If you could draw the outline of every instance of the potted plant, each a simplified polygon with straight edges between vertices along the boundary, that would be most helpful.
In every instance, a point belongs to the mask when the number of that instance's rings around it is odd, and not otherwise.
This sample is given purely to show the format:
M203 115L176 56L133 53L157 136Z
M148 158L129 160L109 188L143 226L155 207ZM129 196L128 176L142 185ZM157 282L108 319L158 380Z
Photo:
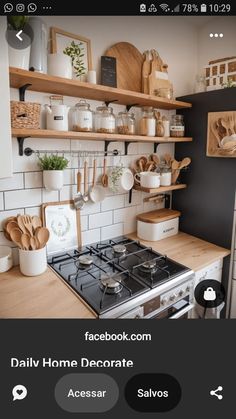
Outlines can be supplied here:
M69 46L64 49L63 53L71 58L71 60L73 71L76 77L80 79L85 75L85 70L84 61L83 56L84 58L84 50L82 42L76 43L72 41Z
M17 41L16 36L19 31L26 29L26 26L29 19L27 16L17 16L7 16L8 28L7 34L8 40L9 62L10 67L11 66L28 70L29 69L31 42L31 37L27 34L28 30L24 31L23 41L22 45L26 47L18 49L17 46L15 47Z
M69 161L65 158L61 156L55 155L49 155L51 156L44 155L43 157L39 157L39 165L40 167L43 171L43 180L45 188L49 190L61 190L63 186L63 171L68 165Z

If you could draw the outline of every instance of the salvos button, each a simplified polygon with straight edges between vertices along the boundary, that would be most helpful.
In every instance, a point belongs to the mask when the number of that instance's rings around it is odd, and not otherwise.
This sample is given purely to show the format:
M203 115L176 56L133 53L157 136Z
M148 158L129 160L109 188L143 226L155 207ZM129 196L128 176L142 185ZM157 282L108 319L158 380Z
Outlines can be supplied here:
M159 373L144 374L139 374L132 377L125 386L125 397L127 402L131 408L139 412L165 412L173 409L180 403L182 391L179 382L171 375Z

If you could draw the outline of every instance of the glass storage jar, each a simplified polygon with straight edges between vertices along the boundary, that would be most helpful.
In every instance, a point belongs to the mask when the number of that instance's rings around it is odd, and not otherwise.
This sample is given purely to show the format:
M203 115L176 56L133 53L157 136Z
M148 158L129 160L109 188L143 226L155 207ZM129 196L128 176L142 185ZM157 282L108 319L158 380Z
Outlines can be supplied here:
M135 118L134 113L133 113L125 111L123 112L119 112L117 119L117 130L119 134L124 134L128 135L135 134Z
M148 136L152 136L154 137L156 133L156 119L154 113L153 107L143 107L142 110L142 115L140 121L140 135Z
M95 131L99 133L115 133L115 127L116 123L114 114L113 113L113 108L105 105L103 105L96 108L95 119Z
M74 131L86 132L90 132L93 131L93 113L91 109L90 110L90 106L85 100L81 100L71 109L71 113L72 125Z
M185 133L185 128L183 119L183 115L173 115L171 119L170 130L170 136L173 137L184 137Z
M160 185L163 186L169 186L171 185L172 177L172 170L170 166L166 164L162 164L161 166L160 164Z

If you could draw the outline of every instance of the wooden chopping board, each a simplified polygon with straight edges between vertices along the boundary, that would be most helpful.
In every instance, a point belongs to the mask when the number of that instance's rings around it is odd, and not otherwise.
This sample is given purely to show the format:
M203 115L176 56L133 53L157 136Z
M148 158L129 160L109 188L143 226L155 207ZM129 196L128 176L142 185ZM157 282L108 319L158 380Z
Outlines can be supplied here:
M140 214L136 216L136 219L147 223L158 223L172 219L180 216L181 214L179 211L170 209L158 209L160 210L156 210L149 212Z
M115 57L117 61L117 88L127 90L138 92L142 92L142 71L143 57L139 50L133 45L127 42L122 42L115 44L105 52L105 56Z

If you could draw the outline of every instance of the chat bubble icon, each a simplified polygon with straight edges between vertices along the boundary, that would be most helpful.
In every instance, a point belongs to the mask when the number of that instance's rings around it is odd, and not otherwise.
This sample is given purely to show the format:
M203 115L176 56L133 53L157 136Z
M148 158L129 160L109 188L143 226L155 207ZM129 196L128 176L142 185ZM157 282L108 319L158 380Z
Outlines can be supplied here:
M23 385L17 385L12 389L13 401L18 400L23 400L27 395L27 390L25 386Z

